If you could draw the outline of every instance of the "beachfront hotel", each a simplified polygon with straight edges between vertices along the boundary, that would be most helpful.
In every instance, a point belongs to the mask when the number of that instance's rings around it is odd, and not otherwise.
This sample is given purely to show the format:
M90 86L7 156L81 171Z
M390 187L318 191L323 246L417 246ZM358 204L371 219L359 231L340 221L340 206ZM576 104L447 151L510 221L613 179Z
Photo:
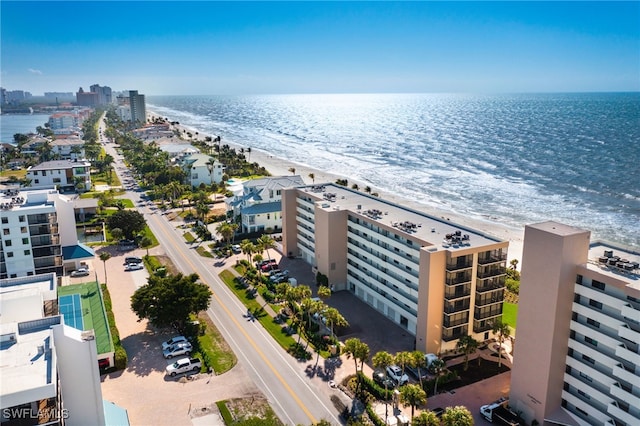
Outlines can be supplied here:
M294 187L283 190L282 204L283 220L283 253L302 258L327 277L334 291L347 290L415 336L416 349L430 353L440 353L453 349L461 336L470 335L481 341L491 338L492 325L502 314L508 242L456 224L444 218L438 218L335 184Z
M640 425L640 253L600 242L590 242L590 232L556 222L545 222L525 227L516 343L511 377L510 404L530 423L535 419L539 424L586 425Z

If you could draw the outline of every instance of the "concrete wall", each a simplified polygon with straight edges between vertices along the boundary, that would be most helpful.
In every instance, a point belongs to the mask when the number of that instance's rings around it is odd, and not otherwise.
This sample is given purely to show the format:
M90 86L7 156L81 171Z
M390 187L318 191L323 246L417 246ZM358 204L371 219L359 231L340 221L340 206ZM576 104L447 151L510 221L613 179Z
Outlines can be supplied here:
M590 232L554 222L545 222L539 224L527 226L525 230L517 327L517 343L515 347L510 396L512 406L521 411L528 423L534 419L541 423L551 413L560 408L567 354L577 266L587 262Z
M331 207L321 207L322 202L317 202L315 212L315 250L317 270L328 277L329 284L333 286L335 291L346 290L347 265L347 224L348 212L345 210L336 210ZM336 229L336 233L331 231Z

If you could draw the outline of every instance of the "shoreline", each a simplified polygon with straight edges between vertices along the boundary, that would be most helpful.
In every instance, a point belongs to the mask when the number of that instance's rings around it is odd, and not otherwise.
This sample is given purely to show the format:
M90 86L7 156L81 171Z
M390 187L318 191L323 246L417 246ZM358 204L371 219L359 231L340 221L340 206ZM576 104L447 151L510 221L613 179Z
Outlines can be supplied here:
M502 240L509 241L509 246L507 258L507 268L512 259L518 259L518 266L522 266L522 257L524 234L524 228L519 229L485 219L469 217L443 210L438 209L416 201L373 186L368 183L337 175L279 157L274 156L263 150L252 148L250 153L245 152L248 162L255 162L262 166L273 176L284 176L293 174L288 169L295 168L295 174L299 174L306 184L319 183L334 183L338 179L348 179L348 187L355 183L361 188L370 186L373 192L377 192L380 198L405 207L439 218L447 220L460 225ZM215 137L215 135L204 133L197 129L180 124L170 126L179 130L181 135L184 128L188 132L198 132L198 137L203 138L208 136ZM222 143L238 150L247 147L222 140ZM147 114L148 118L163 118L163 116L150 111ZM186 145L190 144L189 140L181 138L177 140ZM314 179L309 178L309 174L314 174Z

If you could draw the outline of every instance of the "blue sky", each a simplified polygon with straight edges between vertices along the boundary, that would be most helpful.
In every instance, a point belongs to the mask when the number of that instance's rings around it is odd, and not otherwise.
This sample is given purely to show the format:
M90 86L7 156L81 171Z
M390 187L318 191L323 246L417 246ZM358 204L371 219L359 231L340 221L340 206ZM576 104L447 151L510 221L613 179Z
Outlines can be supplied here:
M0 1L1 16L0 85L9 90L26 90L37 96L46 91L74 92L95 83L117 90L136 89L147 95L175 94L352 93L399 92L531 92L640 91L640 2L236 2L120 1L16 2Z

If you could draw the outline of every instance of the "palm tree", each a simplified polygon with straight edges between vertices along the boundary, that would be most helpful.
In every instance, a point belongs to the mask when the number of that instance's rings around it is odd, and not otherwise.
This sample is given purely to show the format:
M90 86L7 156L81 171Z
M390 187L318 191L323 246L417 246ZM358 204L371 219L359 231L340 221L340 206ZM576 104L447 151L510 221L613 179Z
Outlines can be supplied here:
M411 406L411 418L413 421L414 414L414 410L416 406L425 404L427 401L427 397L426 393L422 388L417 385L413 384L408 384L400 388L400 401L406 406Z
M292 167L287 170L293 174L291 175L294 175L296 171L295 167Z
M498 353L499 363L499 367L501 367L501 362L502 346L505 340L510 337L510 329L509 324L503 323L501 319L498 319L494 322L492 330L495 335L497 335L497 339L499 343L499 349Z
M257 242L262 251L266 251L268 259L271 260L269 249L275 249L275 240L270 235L264 234L259 238L258 238Z
M434 395L438 394L437 393L437 387L439 379L439 378L446 368L446 364L444 360L443 360L439 358L432 361L430 367L429 367L432 373L436 376L434 386Z
M320 286L318 289L317 294L319 298L323 301L327 300L331 295L331 290L329 287L325 286Z
M517 266L519 262L517 258L516 260L515 258L510 261L510 265L512 270L517 270Z
M462 406L456 406L454 407L447 407L443 413L441 421L443 426L474 426L474 420L472 415L466 407Z
M308 177L312 179L312 182L314 185L315 181L315 174L313 173L309 173Z
M147 259L149 256L149 246L150 248L153 244L153 242L151 238L147 236L145 236L141 238L140 242L140 246L146 249L146 253Z
M468 363L469 355L475 352L479 345L478 341L473 338L472 336L468 335L463 335L458 341L456 345L456 349L461 352L465 354L465 360L464 371L468 371Z
M440 420L434 412L430 411L424 411L417 416L413 418L411 425L414 426L440 426Z
M344 347L347 358L353 357L354 362L355 366L355 370L357 375L357 384L356 395L359 395L360 386L362 373L363 369L363 364L369 357L370 350L368 345L357 338L350 338L345 341L345 347ZM360 374L358 374L358 362L360 362Z
M99 257L101 261L103 261L104 270L105 274L105 284L107 284L107 274L106 261L110 259L111 258L111 254L110 253L106 251L102 251Z
M395 355L394 360L395 364L399 366L400 367L402 371L402 375L404 375L405 370L406 366L411 365L413 358L412 353L407 351L401 351L403 352L399 352Z
M238 228L238 225L234 223L223 222L216 227L216 230L222 237L225 240L229 243L233 237L237 228Z
M244 239L240 244L242 252L242 253L247 255L247 259L251 265L252 259L252 254L256 252L256 247L250 240L246 239Z
M380 351L374 355L372 359L372 363L374 367L380 369L386 373L387 367L391 366L394 361L393 356L389 353L385 351ZM387 383L386 379L384 383L385 385L385 425L388 418L387 391Z
M421 351L417 350L412 352L411 353L411 366L417 369L420 383L420 387L423 388L422 375L421 369L427 367L426 363L425 354Z
M331 336L334 337L334 326L340 327L344 327L348 326L348 322L337 309L332 307L328 307L323 313L323 315L327 322L330 327Z

